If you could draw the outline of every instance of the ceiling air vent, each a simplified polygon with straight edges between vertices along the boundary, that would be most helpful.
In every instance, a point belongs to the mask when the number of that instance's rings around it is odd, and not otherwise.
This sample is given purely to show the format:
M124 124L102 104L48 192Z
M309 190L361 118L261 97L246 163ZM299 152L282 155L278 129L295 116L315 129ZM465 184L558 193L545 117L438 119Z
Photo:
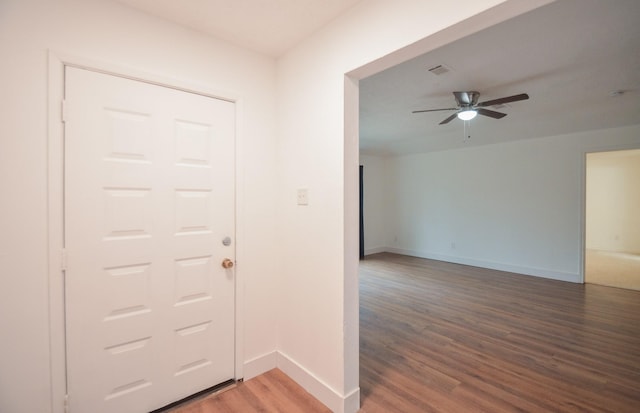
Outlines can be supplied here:
M447 66L443 65L437 65L427 70L431 73L435 75L441 75L450 72L450 70Z

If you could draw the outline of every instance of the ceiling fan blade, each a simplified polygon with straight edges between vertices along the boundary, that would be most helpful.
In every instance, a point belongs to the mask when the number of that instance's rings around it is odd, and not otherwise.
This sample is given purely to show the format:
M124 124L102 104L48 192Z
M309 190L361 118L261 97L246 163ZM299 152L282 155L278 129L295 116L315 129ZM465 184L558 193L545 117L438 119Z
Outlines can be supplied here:
M453 92L456 102L460 106L467 106L476 104L479 97L479 92L473 91L467 92Z
M459 108L444 108L440 109L436 109L422 110L418 110L411 112L414 113L419 113L428 112L441 111L452 110L456 110Z
M496 105L513 102L530 99L527 93L523 93L521 94L515 95L487 101L478 103L477 106L479 107L483 107Z
M439 123L441 125L449 123L452 120L457 117L457 113L456 113L452 115L446 118L446 119Z
M487 116L493 118L498 119L502 118L508 114L504 113L503 113L495 111L482 108L477 108L477 113L481 115Z

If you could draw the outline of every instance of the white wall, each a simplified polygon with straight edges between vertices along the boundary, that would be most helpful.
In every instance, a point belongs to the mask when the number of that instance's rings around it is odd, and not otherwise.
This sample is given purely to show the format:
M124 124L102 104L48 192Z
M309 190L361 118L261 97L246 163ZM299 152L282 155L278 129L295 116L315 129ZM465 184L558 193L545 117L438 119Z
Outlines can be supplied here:
M335 411L356 411L358 404L358 326L357 258L358 202L357 103L357 86L343 78L348 73L356 78L365 76L453 40L541 4L537 2L509 1L506 5L434 36L430 36L503 1L497 0L432 1L414 0L391 1L383 0L364 0L278 61L278 104L279 166L278 213L279 241L285 253L281 267L283 292L280 311L278 346L283 359L281 367L312 393ZM298 188L309 188L309 206L297 206L295 194Z
M387 251L576 282L581 282L582 217L584 205L583 178L585 153L602 148L640 146L640 126L635 126L567 135L514 141L509 143L471 147L463 149L390 158L385 172L389 177L384 190L392 200L384 224L389 232Z
M640 150L631 151L594 153L587 156L586 204L586 248L597 250L640 254Z
M388 188L390 187L387 165L387 157L381 157L369 155L360 155L360 164L363 165L363 192L364 232L365 255L381 252L385 251L392 240L388 239L389 230L386 225L389 214L388 209L392 200L389 196Z
M276 350L276 316L277 288L275 254L275 189L276 179L275 90L276 68L272 59L244 51L157 19L146 16L109 1L79 0L3 0L0 4L0 89L3 93L2 120L0 127L0 269L0 411L10 413L52 412L49 341L49 277L47 263L47 104L47 49L127 67L213 90L229 92L240 99L239 150L242 170L238 180L239 197L238 234L238 271L243 278L245 342L244 357L248 360Z
M336 411L356 411L358 402L357 190L357 82L345 81L344 73L362 77L549 1L460 0L454 4L448 0L365 0L281 59L277 66L269 59L230 46L104 0L3 0L0 4L0 50L4 59L0 69L0 90L4 91L3 122L0 126L0 186L2 193L0 214L0 267L4 271L0 283L0 411L13 413L60 411L60 405L52 407L49 400L53 388L50 376L47 238L47 49L58 51L175 79L231 93L241 98L240 147L241 174L238 178L238 270L243 276L245 358L253 374L277 364ZM300 187L310 188L310 206L295 206L295 190ZM482 11L499 4L498 8L478 16ZM454 24L474 16L462 25Z

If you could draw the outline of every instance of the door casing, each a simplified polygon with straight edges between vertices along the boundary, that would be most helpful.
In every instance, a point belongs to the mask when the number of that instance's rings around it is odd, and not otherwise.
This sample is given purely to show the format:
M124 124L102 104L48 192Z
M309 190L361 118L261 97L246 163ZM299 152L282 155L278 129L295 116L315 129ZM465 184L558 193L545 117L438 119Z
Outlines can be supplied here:
M236 260L239 264L235 271L236 282L235 295L235 380L243 379L244 342L243 329L244 324L243 311L244 302L240 293L243 282L242 261L244 257L243 242L243 217L238 212L243 210L244 202L241 191L237 190L243 167L242 163L241 144L242 136L240 126L242 115L242 99L235 93L200 84L194 84L124 67L120 65L48 50L48 154L47 200L48 214L47 219L48 235L49 333L51 394L51 413L63 413L65 409L67 390L66 377L66 350L64 276L65 258L63 253L64 227L64 133L63 110L64 90L64 70L67 65L131 79L233 102L236 106L235 167L235 183L236 227L235 232Z
M640 149L640 147L636 144L615 144L613 145L605 145L599 146L583 151L581 161L581 208L580 212L581 216L581 230L580 234L581 238L580 261L579 266L580 283L585 284L586 282L585 266L586 254L586 211L587 161L587 154L591 153L606 152L629 150Z

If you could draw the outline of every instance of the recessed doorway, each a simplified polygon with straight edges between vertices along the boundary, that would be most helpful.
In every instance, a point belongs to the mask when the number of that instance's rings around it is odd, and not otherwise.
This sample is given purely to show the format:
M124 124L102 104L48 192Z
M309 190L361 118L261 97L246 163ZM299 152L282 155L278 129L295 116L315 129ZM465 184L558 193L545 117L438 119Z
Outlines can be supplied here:
M640 149L630 150L588 153L586 157L586 184L585 255L585 282L629 289L640 290L640 216L640 184Z

